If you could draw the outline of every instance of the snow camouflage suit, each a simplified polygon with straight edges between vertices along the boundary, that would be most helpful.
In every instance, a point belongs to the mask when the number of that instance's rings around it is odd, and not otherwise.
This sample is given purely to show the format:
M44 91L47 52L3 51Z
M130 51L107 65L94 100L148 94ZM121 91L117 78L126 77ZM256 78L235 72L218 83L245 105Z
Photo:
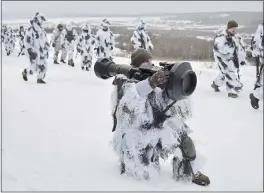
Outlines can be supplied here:
M141 48L148 50L152 50L154 47L148 34L146 30L146 24L141 20L137 26L135 31L133 32L133 36L131 38L131 42L134 48L134 49Z
M254 36L252 43L253 51L253 55L256 59L256 75L257 79L255 85L256 86L258 87L263 85L262 81L261 83L261 78L263 71L261 71L263 65L264 55L264 47L263 30L263 23L259 25Z
M43 80L46 74L47 70L47 61L50 44L49 44L47 36L45 31L43 27L42 26L42 22L46 20L45 19L41 14L37 13L34 18L30 22L31 26L26 30L25 39L25 46L28 53L29 58L30 62L30 66L29 69L24 69L24 72L27 76L28 72L32 74L37 71L37 78Z
M6 32L3 34L3 38L6 52L8 56L13 52L15 48L16 36L11 27L8 27Z
M65 33L62 31L58 31L60 30L56 27L53 32L51 38L51 44L55 43L54 52L53 60L56 61L58 60L59 51L61 50L62 45L64 42L64 37ZM62 58L62 55L61 56Z
M108 58L112 58L112 53L111 53L115 46L115 43L113 33L111 32L109 26L110 24L106 19L102 21L101 25L102 29L99 29L97 32L96 36L98 44L97 49L97 53L99 58L104 58L104 57Z
M79 38L77 42L77 49L80 53L82 57L82 62L81 66L83 70L84 69L89 70L91 67L93 59L94 51L96 47L96 37L94 37L91 33L90 27L87 26L88 33L83 31L81 36Z
M221 72L220 73L215 79L214 82L217 86L222 86L224 83L225 85L228 93L236 94L240 91L243 86L243 85L240 81L239 72L239 68L241 65L245 65L246 63L245 56L246 58L245 46L241 37L237 34L236 34L232 36L228 34L226 30L224 30L217 35L214 41L213 51L215 60Z
M159 173L160 168L159 161L160 156L164 159L166 159L172 154L180 159L180 157L176 155L175 150L178 149L179 142L181 135L190 133L191 131L185 121L191 117L191 111L188 105L188 100L183 100L179 101L175 104L166 112L165 116L158 117L159 113L172 102L160 88L156 88L149 94L145 97L141 97L138 93L136 87L137 80L129 79L122 75L117 75L113 83L115 86L112 95L112 111L116 116L116 123L115 132L113 138L113 143L114 149L118 156L119 156L120 162L125 164L125 171L126 175L132 176L138 179L146 179L154 177L155 178ZM196 160L195 162L191 162L193 169L197 169L197 164Z
M263 50L264 41L263 38L263 23L259 25L254 36L252 44L253 50L253 56L259 56L263 58L264 57Z
M62 46L62 54L61 59L65 61L68 54L68 64L70 65L74 65L73 61L73 57L74 51L75 41L78 35L75 29L74 30L70 24L68 24L67 26L66 24L66 29L63 30L64 36L64 40Z
M24 55L26 52L25 46L24 43L25 32L26 34L24 27L22 26L20 26L20 28L17 34L17 38L19 38L20 51L19 51L21 55Z

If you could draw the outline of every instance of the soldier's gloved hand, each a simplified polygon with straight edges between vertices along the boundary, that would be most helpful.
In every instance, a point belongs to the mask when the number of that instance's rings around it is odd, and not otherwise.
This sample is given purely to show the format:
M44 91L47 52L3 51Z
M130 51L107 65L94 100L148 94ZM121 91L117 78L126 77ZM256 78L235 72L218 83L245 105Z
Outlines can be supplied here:
M242 61L240 64L241 66L246 65L245 61Z
M55 43L52 43L52 47L55 47Z
M37 56L37 53L34 52L32 48L28 48L27 50L29 55L31 59L35 60Z
M149 51L152 51L153 47L152 49L152 46L149 46Z
M150 83L151 88L153 88L153 89L159 86L163 85L167 83L169 78L169 71L161 69L162 70L160 70L152 75L148 80L149 80L149 85Z

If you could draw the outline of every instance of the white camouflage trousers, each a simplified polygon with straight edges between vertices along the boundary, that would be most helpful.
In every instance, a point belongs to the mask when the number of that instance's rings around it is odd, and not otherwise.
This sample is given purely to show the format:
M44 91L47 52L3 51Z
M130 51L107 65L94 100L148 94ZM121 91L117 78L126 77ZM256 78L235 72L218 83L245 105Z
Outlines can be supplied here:
M66 40L62 46L62 53L61 58L62 60L66 60L67 54L68 56L68 60L69 60L73 59L74 49L74 41L69 42L67 41Z
M61 49L63 52L62 47L60 43L56 43L54 49L54 56L53 57L54 61L57 61L58 60L58 56ZM62 53L61 57L62 59L62 55L63 55Z
M36 59L32 59L29 55L30 65L29 67L25 69L26 74L30 74L28 73L31 71L30 75L31 74L32 75L36 73L37 73L37 78L40 79L44 79L47 71L47 58L43 53L41 54L42 53L37 53L37 55Z
M229 66L234 66L233 61L229 61L229 62L222 60L219 56L215 57L217 63L220 70L220 74L214 79L214 83L218 86L220 87L224 85L226 86L227 93L238 94L239 90L243 87L243 85L240 81L238 69L234 67L233 68Z
M86 67L91 68L92 62L92 54L90 53L84 52L82 55L82 62L81 67Z

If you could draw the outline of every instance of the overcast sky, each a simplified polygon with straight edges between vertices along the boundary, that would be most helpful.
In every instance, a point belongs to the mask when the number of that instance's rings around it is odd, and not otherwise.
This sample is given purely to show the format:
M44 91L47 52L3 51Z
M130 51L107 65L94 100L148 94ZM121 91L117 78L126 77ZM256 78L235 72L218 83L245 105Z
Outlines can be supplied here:
M246 11L263 12L263 1L151 1L82 1L77 1L79 2L71 1L40 1L42 2L34 1L2 1L2 19L12 19L25 18L32 17L36 12L40 12L50 18L59 17L74 17L94 15L106 16L113 15L145 14L154 13L167 13L200 12L234 11Z

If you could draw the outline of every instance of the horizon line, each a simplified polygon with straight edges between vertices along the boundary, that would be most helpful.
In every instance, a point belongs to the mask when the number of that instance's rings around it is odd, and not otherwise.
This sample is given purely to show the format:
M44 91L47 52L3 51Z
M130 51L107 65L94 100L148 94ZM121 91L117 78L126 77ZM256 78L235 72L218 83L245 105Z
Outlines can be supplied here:
M172 15L170 16L181 14L194 14L211 13L241 13L245 12L250 13L263 13L263 11L222 11L212 12L209 11L205 12L188 12L182 13L184 12L176 13L158 13L152 12L154 13L130 14L93 14L87 15L81 14L77 16L56 16L48 17L52 19L61 18L76 17L74 18L81 17L128 17L151 16L165 16ZM24 16L18 17L13 17L8 19L4 19L4 17L2 14L2 21L5 20L20 19L24 19L29 18Z

